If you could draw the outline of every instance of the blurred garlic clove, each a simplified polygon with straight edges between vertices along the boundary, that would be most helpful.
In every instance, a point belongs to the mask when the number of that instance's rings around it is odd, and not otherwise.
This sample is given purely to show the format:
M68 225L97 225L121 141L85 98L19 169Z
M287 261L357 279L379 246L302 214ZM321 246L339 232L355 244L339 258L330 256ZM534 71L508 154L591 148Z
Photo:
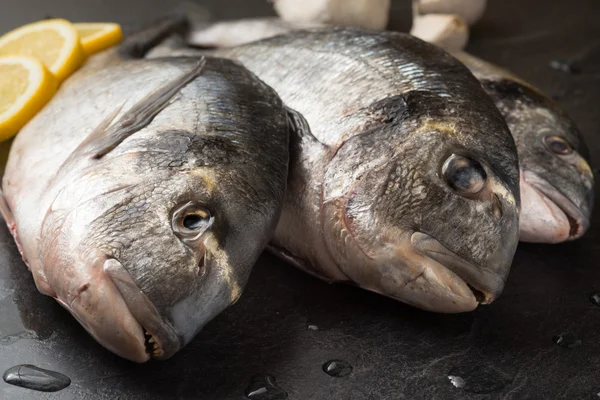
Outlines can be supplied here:
M428 14L424 15L417 15L413 20L413 25L410 34L423 40L439 46L448 51L458 51L464 49L468 43L469 35L469 29L465 22L457 15L441 14Z
M414 13L419 15L436 14L454 14L461 18L467 26L471 26L481 18L485 11L487 4L487 0L413 0L413 9Z
M283 20L291 22L316 22L334 25L356 26L376 30L381 30L385 29L388 23L391 3L391 0L272 0L275 9L278 14Z

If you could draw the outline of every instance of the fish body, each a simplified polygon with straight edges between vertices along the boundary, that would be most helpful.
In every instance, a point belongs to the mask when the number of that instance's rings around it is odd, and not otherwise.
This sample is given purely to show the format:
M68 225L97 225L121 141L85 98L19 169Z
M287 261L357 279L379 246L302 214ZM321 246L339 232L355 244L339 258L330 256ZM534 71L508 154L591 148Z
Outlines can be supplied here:
M130 36L121 46L91 58L83 68L66 81L51 102L19 133L13 144L3 180L3 214L40 291L58 300L103 346L123 357L137 362L168 358L190 341L206 323L239 298L252 267L272 235L281 212L288 167L288 112L275 92L243 67L229 60L199 57L139 59L144 49L179 25L171 20Z
M463 52L451 53L467 66L481 82L483 86L505 118L516 142L520 162L521 196L522 207L520 219L520 240L527 242L555 243L576 239L582 236L589 228L594 199L594 177L590 167L587 146L581 133L574 122L560 106L538 89L508 71Z
M284 210L271 245L272 249L306 271L329 281L346 281L424 309L442 312L472 311L478 304L492 302L502 291L518 241L519 175L515 145L504 120L479 83L465 67L441 49L405 34L338 27L303 30L235 47L214 50L209 53L239 61L277 91L287 106L298 112L291 138L291 164ZM195 51L172 42L156 49L156 54L173 52L183 54Z
M521 207L520 214L520 240L526 242L555 243L576 239L582 236L589 228L594 199L594 176L589 164L589 156L584 139L574 122L562 107L537 88L508 71L465 52L444 48L466 65L479 80L506 120L517 146L520 164ZM288 33L303 27L272 18L252 20L224 21L201 25L195 24L186 41L195 45L215 47L230 47L273 36Z

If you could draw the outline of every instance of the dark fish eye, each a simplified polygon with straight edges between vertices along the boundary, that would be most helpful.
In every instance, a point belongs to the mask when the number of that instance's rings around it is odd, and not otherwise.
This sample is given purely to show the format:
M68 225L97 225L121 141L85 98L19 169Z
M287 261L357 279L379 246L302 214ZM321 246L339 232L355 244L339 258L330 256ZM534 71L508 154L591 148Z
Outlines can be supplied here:
M206 219L196 214L189 214L184 217L182 223L183 227L184 227L189 230L198 230L202 228Z
M172 219L173 230L180 236L185 239L196 238L208 229L212 225L213 219L209 211L193 203L187 203L174 212Z
M480 163L468 157L454 154L445 161L442 167L442 175L446 183L455 191L462 194L474 194L480 192L485 185L487 177L485 170Z
M573 152L573 148L569 142L565 139L559 136L552 135L548 135L543 137L544 143L549 150L554 153L558 155L568 155Z

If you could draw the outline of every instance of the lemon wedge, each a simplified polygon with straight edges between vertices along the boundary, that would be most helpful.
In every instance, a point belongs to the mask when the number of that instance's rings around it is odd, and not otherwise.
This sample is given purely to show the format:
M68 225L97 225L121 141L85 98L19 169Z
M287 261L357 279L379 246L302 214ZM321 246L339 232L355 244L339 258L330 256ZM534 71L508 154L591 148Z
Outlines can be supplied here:
M85 54L88 56L106 49L113 46L121 41L123 36L122 30L119 24L113 23L75 23L73 24L79 35L82 46Z
M82 65L85 55L77 31L71 23L62 19L51 19L25 25L6 34L0 38L0 56L32 56L42 61L49 71L55 75L60 83Z
M16 134L30 119L34 117L53 96L58 86L58 81L50 71L36 58L24 56L0 57L0 141L7 140Z

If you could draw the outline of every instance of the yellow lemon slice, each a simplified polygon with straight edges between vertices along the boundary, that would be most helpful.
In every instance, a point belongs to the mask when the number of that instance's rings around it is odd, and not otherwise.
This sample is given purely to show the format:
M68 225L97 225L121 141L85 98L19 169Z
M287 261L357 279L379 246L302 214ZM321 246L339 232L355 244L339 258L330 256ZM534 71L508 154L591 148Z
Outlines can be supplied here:
M30 119L34 117L53 96L58 86L58 81L50 71L38 60L32 57L16 56L0 57L0 141L7 140L16 134Z
M0 56L32 56L43 62L48 69L61 82L81 66L85 57L78 33L71 23L62 19L50 19L22 26L0 37Z
M115 45L121 41L123 36L122 30L119 24L113 23L75 23L73 24L79 35L84 52L87 56L99 52Z

